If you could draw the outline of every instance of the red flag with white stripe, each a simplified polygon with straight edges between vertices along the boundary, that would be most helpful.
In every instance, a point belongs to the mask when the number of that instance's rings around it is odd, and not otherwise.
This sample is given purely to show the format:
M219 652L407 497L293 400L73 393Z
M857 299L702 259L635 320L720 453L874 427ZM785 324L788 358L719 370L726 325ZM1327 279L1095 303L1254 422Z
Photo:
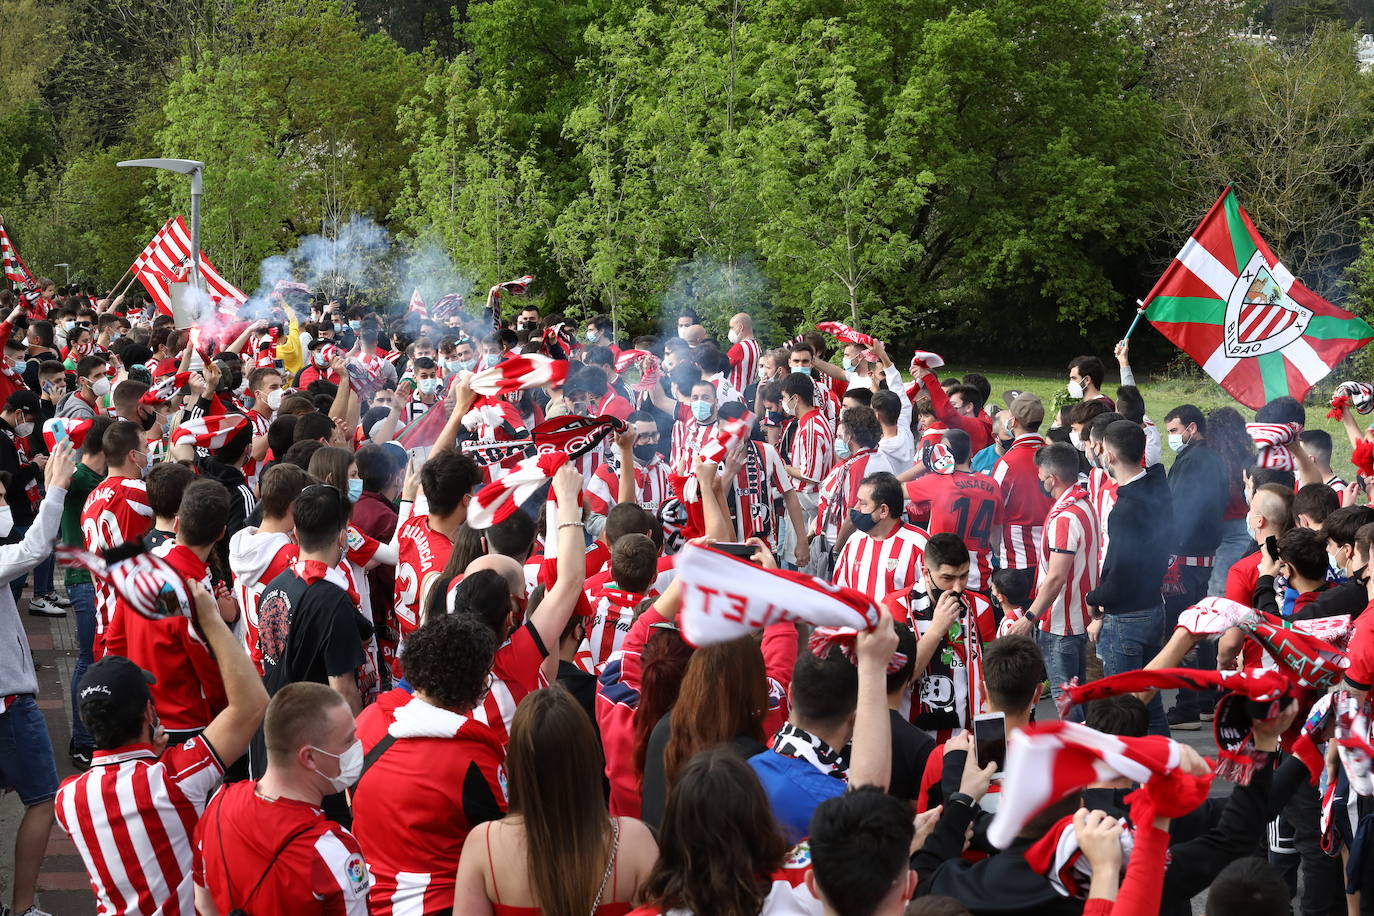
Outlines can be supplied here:
M410 298L408 308L409 312L420 315L420 317L429 318L429 310L424 301L418 288L413 289L412 295Z
M496 365L473 375L469 383L472 390L479 395L499 395L527 389L561 385L567 377L570 363L566 360L557 360L537 354L515 356L504 360Z
M36 290L37 286L36 279L18 254L2 223L0 223L0 265L6 278L19 285Z
M171 315L169 283L188 279L192 261L190 234L183 218L178 215L165 223L135 260L132 269L152 297L159 313ZM222 277L201 251L200 256L200 269L207 293L213 301L237 306L246 303L249 297Z
M177 444L192 438L196 445L213 451L223 447L235 434L248 425L248 418L240 414L221 414L192 419L181 424L172 434L172 444Z

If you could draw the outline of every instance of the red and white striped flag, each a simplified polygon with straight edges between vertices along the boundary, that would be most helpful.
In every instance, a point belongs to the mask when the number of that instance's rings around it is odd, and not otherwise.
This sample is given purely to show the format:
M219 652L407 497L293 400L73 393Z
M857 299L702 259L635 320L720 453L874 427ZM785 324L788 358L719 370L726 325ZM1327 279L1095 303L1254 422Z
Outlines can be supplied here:
M484 486L470 502L466 523L473 529L484 529L507 519L542 488L549 485L558 469L567 463L568 455L562 452L549 452L519 461L515 468Z
M437 320L442 320L462 311L465 305L464 297L457 293L450 293L440 298L431 309L431 316Z
M1036 815L1065 796L1090 784L1124 777L1139 784L1177 768L1181 756L1178 744L1163 736L1127 737L1109 735L1080 724L1066 721L1046 721L1028 725L1010 738L1005 765L1005 777L997 811L987 833L988 841L998 848L1006 848Z
M475 393L483 395L499 395L521 390L561 385L567 377L570 363L566 360L557 360L537 354L531 354L511 357L494 366L472 375L470 386Z
M736 419L719 421L716 430L702 447L698 456L700 461L720 464L749 437L754 418L752 413L747 413L741 417Z
M55 549L59 564L84 569L108 585L129 607L142 616L155 620L178 615L192 617L192 602L184 581L180 574L162 558L143 550L121 559L108 560L103 556L74 546L60 545ZM128 548L120 547L106 553L111 557L126 552Z
M534 279L532 275L526 275L517 279L496 284L490 291L492 299L499 299L503 294L520 295L526 294L530 285Z
M235 434L248 425L248 418L240 414L220 414L192 419L181 424L172 434L172 443L176 444L192 438L196 445L213 451L223 447Z
M429 318L429 310L424 301L418 288L413 289L412 295L409 301L408 309L410 313L417 314L425 318Z
M166 222L136 259L132 269L152 297L159 313L171 315L169 283L184 281L189 276L191 265L190 233L183 218L179 215ZM211 299L220 303L229 302L236 306L247 302L247 296L221 276L201 250L200 255L200 268L207 292Z
M19 256L2 223L0 223L0 265L3 269L4 276L13 282L32 290L37 290L36 279Z

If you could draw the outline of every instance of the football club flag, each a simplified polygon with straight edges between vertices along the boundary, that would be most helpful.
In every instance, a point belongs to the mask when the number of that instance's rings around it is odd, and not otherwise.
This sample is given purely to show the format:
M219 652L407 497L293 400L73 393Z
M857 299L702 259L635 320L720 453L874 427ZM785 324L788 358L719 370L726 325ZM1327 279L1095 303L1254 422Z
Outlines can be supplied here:
M1321 298L1290 273L1261 237L1230 186L1221 195L1141 305L1141 310L1160 332L1189 355L1236 400L1255 410L1279 395L1301 398L1345 357L1374 339L1374 330L1365 321Z

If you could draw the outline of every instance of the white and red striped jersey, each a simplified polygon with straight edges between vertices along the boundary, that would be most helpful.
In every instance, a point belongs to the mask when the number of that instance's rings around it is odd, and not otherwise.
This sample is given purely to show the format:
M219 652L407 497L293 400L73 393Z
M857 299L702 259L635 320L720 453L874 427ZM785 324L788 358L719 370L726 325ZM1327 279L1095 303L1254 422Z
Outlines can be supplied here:
M925 531L901 522L890 534L880 539L858 531L846 542L837 559L833 580L835 584L855 589L879 602L891 592L910 587L920 576L922 559L928 536Z
M406 637L420 625L430 589L443 571L453 547L452 540L442 533L431 528L427 514L416 514L409 518L398 533L399 546L395 582L395 609L398 631L397 658Z
M742 392L751 384L755 382L761 354L761 349L758 341L751 337L735 342L727 353L731 366L729 381L734 388Z
M1117 484L1105 470L1094 468L1089 473L1087 486L1089 502L1093 510L1098 532L1098 573L1105 559L1109 538L1107 522L1117 497Z
M1001 488L1003 504L1003 532L1001 546L1001 567L1008 569L1035 569L1043 521L1053 501L1040 488L1034 459L1036 452L1046 443L1038 434L1024 434L1016 437L1008 451L998 461L991 475Z
M640 506L655 514L661 504L673 495L667 463L655 452L655 456L649 464L636 463L634 467L636 498ZM619 488L618 463L606 462L597 467L585 487L589 508L595 513L604 515L616 504Z
M532 625L527 622L511 633L509 639L499 648L494 656L490 686L480 705L471 712L475 720L485 723L504 745L509 742L509 731L516 709L525 696L537 689L547 685L541 675L541 667L548 654Z
M107 477L88 496L80 517L84 546L88 551L101 552L142 538L152 526L154 514L148 502L145 482L141 479L122 477ZM114 612L115 600L114 593L97 578L94 583L97 615L97 634L103 634ZM103 646L103 640L97 640L97 646Z
M645 596L641 594L625 591L612 587L603 587L596 598L593 615L587 637L594 672L599 675L603 667L612 654L621 650L635 616L635 607Z
M848 511L857 502L857 490L862 480L868 475L879 472L898 473L892 463L890 456L872 449L866 449L853 454L831 470L820 486L818 509L812 532L813 535L824 534L832 545L837 542L839 528Z
M835 463L833 424L828 423L821 411L813 409L797 419L795 432L791 441L791 453L787 456L789 464L804 476L818 483L812 484L797 482L800 492L815 493Z
M718 428L716 420L706 424L699 423L686 407L679 407L679 416L674 423L671 435L670 473L686 477L690 477L694 472L698 453Z
M1097 522L1085 488L1079 484L1066 490L1054 503L1046 518L1038 558L1038 581L1044 583L1053 554L1068 554L1073 556L1072 570L1061 592L1041 621L1040 628L1054 635L1065 636L1086 633L1090 618L1086 596L1096 586L1099 572Z
M55 798L56 818L78 848L88 872L100 916L165 916L194 913L192 833L211 793L223 777L223 765L204 736L197 736L157 756L148 744L136 744L109 751L95 751L90 771L66 779Z
M245 412L251 424L253 438L258 438L266 436L272 418L263 415L255 409ZM264 462L260 462L250 457L242 469L249 485L256 494L259 489L259 480Z
M836 386L841 385L839 381L827 377L813 378L815 396L814 405L822 413L832 432L836 429L842 406L841 394L836 391Z
M752 440L745 443L745 461L736 478L730 498L730 513L737 541L743 541L755 536L762 538L773 551L777 549L777 515L776 502L795 489L795 483L786 470L786 465L777 449L769 444Z

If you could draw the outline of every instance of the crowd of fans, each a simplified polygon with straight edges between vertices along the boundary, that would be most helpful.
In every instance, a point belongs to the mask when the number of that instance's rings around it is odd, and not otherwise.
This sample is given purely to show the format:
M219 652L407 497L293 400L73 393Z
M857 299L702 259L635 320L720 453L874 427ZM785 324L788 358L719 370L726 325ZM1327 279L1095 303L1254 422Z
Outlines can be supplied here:
M346 301L282 297L254 322L220 316L185 329L139 302L99 299L44 282L34 298L0 290L0 536L0 782L26 806L15 844L12 912L41 916L34 889L54 819L82 853L99 913L720 914L1186 913L1200 893L1211 916L1361 912L1369 760L1311 726L1322 690L1294 688L1246 708L1255 771L1218 793L1211 763L1168 735L1201 727L1229 708L1215 684L1181 689L1171 710L1148 688L1075 703L1078 685L1157 668L1249 672L1277 664L1239 625L1200 635L1191 622L1204 598L1224 598L1290 628L1317 621L1343 666L1334 687L1360 711L1374 671L1366 609L1374 527L1363 476L1346 483L1331 467L1332 444L1291 397L1273 400L1249 423L1235 410L1176 405L1151 420L1121 343L1114 397L1099 357L1068 362L1065 405L1057 410L1029 392L994 393L979 373L940 379L941 358L919 350L903 373L880 342L842 326L765 349L742 313L719 344L690 311L677 318L676 336L621 339L604 315L581 324L528 307L387 322ZM829 642L788 614L751 636L693 646L678 625L691 596L674 563L688 545L727 550L778 576L870 605L878 624ZM74 618L79 657L70 690L72 777L59 785L19 606L26 587L28 614ZM1052 697L1084 746L1163 755L1156 779L1066 764L1016 773L1018 750L1044 737ZM556 418L586 418L588 434L532 499L492 521L488 505ZM989 840L991 824L1043 794L1006 843ZM503 370L515 377L494 396L473 380ZM977 734L986 720L1003 730L1005 755ZM543 364L559 366L547 385L530 379ZM139 595L149 568L167 579ZM1367 438L1346 412L1352 443Z

